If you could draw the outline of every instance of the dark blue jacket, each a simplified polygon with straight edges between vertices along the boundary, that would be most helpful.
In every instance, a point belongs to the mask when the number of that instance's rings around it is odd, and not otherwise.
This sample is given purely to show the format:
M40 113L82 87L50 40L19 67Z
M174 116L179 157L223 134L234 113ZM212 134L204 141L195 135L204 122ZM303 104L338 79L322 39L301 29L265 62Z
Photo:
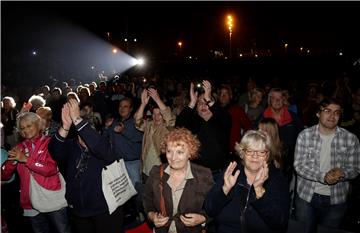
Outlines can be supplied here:
M80 217L87 217L94 216L108 212L107 204L102 191L102 179L101 175L103 167L110 164L117 159L114 152L112 154L111 146L107 138L98 134L89 124L87 121L84 120L76 126L78 133L89 149L88 154L88 158L83 160L82 167L82 172L78 172L80 169L75 168L79 165L79 160L84 150L84 149L79 143L77 138L71 139L66 139L62 137L57 132L51 139L48 148L54 160L64 163L66 169L64 177L66 181L66 199L70 207L74 214Z
M120 133L115 133L114 129L120 122L119 118L113 121L112 125L103 133L110 141L114 148L114 152L119 156L123 157L124 161L128 161L139 160L141 156L143 134L144 133L135 128L135 121L133 117L131 117L121 122L124 124L124 130Z
M256 199L254 188L248 185L246 179L243 166L241 164L238 168L240 172L237 182L227 196L223 192L222 188L224 181L222 179L214 185L208 194L204 204L205 210L209 216L215 218L217 233L235 233L244 232L248 233L257 232L261 233L266 232L286 232L289 216L289 187L284 177L281 172L272 166L269 166L269 179L264 183L265 193L260 199ZM245 216L245 224L241 224L241 216ZM243 214L246 203L248 203L244 214ZM248 202L246 201L249 190L249 195Z

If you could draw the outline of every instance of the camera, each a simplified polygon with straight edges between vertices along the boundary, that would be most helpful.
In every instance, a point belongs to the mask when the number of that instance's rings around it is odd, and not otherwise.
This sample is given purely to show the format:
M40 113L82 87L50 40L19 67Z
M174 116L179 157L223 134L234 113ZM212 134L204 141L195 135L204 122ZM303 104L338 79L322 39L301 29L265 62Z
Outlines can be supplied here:
M194 91L197 92L198 92L198 94L204 93L205 91L203 87L202 82L198 81L196 82L194 82Z

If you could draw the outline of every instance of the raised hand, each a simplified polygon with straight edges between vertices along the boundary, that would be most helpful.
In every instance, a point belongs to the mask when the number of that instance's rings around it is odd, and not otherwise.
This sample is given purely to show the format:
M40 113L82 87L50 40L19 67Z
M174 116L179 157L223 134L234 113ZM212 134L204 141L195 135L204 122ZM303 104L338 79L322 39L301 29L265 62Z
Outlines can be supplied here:
M156 89L152 88L149 88L148 91L148 95L156 102L158 102L160 99L159 95Z
M141 104L145 105L144 106L148 104L150 97L148 93L148 90L146 89L144 89L141 94Z
M196 226L205 222L206 220L206 219L203 215L195 213L186 213L188 214L180 215L180 219L184 224L185 226L192 227Z
M78 118L80 117L80 112L79 103L74 99L69 99L67 105L69 109L69 113L72 120L73 121Z
M267 162L265 161L263 161L263 165L262 166L256 175L253 182L253 186L255 190L261 188L262 190L264 182L268 179L268 175L269 171Z
M189 106L193 107L192 108L196 105L198 98L198 92L194 90L194 83L191 82L190 87L190 101Z
M224 174L224 184L222 188L225 195L227 195L235 184L240 173L240 170L237 170L233 176L233 172L236 167L237 167L237 163L234 161L235 162L230 162L230 163L226 170Z
M62 110L61 117L62 121L62 125L65 130L69 130L70 127L72 123L72 119L71 121L69 106L66 104L64 104Z
M211 99L211 94L212 88L211 83L207 80L203 80L202 84L203 86L204 92L205 90L204 97L206 101L212 100Z
M156 89L152 88L149 88L148 93L150 96L156 103L158 105L159 109L164 110L166 107L164 103L161 99Z

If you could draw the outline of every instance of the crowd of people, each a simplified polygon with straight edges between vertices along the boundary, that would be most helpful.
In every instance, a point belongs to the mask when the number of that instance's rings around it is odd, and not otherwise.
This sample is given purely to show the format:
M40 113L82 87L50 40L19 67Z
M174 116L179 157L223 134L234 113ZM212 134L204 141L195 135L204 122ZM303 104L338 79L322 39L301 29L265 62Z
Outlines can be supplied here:
M13 218L19 218L31 225L33 232L73 232L77 233L126 232L126 216L130 215L145 222L156 232L180 233L185 232L286 232L290 218L303 223L301 232L315 232L318 225L331 228L342 228L347 211L351 208L350 197L359 186L360 160L360 86L354 82L352 86L348 78L341 77L334 81L334 86L331 90L317 83L307 83L306 95L300 99L296 98L295 91L276 84L262 83L250 78L243 93L235 93L231 83L211 80L186 80L154 79L149 82L128 82L118 76L108 81L99 80L86 84L70 85L66 82L52 86L45 85L33 91L27 101L21 102L24 97L7 91L3 96L1 116L2 164L1 176L2 184L2 232L20 232L18 223ZM123 159L131 181L139 193L110 214L102 190L102 168L119 159ZM64 192L62 199L66 202L53 201L55 207L51 209L36 206L32 201L35 194L32 187L35 183L49 190Z

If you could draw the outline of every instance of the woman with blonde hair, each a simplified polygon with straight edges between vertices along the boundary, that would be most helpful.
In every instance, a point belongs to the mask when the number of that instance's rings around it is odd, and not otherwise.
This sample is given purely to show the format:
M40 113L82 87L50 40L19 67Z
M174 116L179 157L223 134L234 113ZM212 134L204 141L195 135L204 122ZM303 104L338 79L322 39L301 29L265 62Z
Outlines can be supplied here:
M41 117L32 112L23 112L17 118L17 128L24 140L9 151L9 156L7 161L2 165L1 176L2 181L10 179L15 172L19 173L20 181L20 203L23 210L23 215L30 218L33 232L38 233L50 233L52 228L60 233L70 233L71 231L67 213L67 203L64 196L49 196L47 197L57 204L52 207L42 206L38 203L35 208L36 200L31 197L36 197L42 195L49 195L49 190L58 191L65 188L57 164L53 159L48 150L48 146L50 137L42 135ZM44 194L36 193L32 195L32 190L37 190L32 188L35 183L48 191ZM37 202L41 202L38 198Z

